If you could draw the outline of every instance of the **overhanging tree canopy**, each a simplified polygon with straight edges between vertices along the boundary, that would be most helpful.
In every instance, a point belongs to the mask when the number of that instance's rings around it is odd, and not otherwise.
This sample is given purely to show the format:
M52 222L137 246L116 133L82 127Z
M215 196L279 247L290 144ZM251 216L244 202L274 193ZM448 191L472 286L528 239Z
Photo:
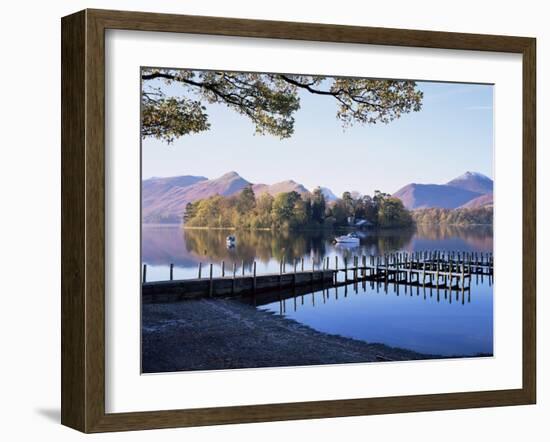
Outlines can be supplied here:
M184 135L205 131L210 129L205 103L216 103L223 104L251 120L257 134L269 134L282 138L289 138L294 132L294 114L300 107L299 90L333 99L336 104L336 116L345 128L355 123L370 124L389 123L403 114L421 109L423 95L414 81L332 77L282 74L241 73L220 71L204 71L161 69L142 69L142 137L153 137L170 143ZM183 87L184 93L177 96L167 94L158 84L159 80L167 84L177 83Z

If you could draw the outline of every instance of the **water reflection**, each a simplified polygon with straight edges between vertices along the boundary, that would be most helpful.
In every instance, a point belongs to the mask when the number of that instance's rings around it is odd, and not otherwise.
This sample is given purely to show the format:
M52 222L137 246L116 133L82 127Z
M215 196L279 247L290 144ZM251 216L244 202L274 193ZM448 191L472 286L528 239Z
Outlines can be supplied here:
M258 273L278 272L281 259L291 267L296 260L304 259L306 268L317 267L328 257L332 264L335 257L351 259L356 255L381 255L395 251L438 250L473 251L482 252L493 251L492 227L484 226L465 227L445 226L420 226L416 229L393 229L389 230L360 232L361 242L359 246L353 247L332 244L333 237L343 232L322 231L287 232L212 230L184 230L177 226L149 226L145 225L142 230L142 262L148 265L148 280L164 280L168 277L170 263L175 265L175 278L187 278L194 277L199 263L215 263L214 271L219 273L222 260L228 269L235 263L239 270L244 263L245 271L249 271L254 261L258 262ZM226 238L229 234L236 234L236 247L227 247Z
M340 287L318 287L312 291L299 293L273 300L260 295L247 301L256 303L258 308L288 317L322 332L339 335L372 343L382 343L423 353L450 356L472 356L477 355L490 356L493 352L493 298L489 280L485 278L469 290L451 290L364 281Z

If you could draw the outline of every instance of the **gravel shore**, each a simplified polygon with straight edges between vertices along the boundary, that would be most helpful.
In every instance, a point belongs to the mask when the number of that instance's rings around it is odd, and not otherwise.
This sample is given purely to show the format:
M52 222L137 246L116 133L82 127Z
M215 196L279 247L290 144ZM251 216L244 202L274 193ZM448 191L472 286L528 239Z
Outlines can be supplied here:
M389 347L382 344L372 344L344 337L322 333L294 321L256 308L238 301L219 299L201 299L169 303L142 304L142 369L144 373L202 370L291 366L426 359L435 357L407 350Z

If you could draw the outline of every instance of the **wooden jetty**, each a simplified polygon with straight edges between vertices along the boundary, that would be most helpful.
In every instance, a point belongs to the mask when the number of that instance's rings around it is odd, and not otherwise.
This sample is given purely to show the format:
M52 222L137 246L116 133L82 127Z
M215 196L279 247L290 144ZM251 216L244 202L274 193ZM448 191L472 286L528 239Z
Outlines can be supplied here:
M377 256L371 255L345 257L340 265L336 256L332 269L328 257L324 259L316 267L313 263L310 270L304 268L304 259L292 261L290 273L286 271L286 260L280 260L279 273L260 275L256 274L256 261L251 264L252 273L246 274L244 262L241 263L241 272L237 272L237 264L233 263L232 272L227 274L225 262L221 263L221 276L214 276L214 265L209 263L207 277L203 277L203 265L199 263L197 279L174 280L174 266L170 265L170 279L166 281L146 282L147 266L143 265L142 302L167 302L190 298L205 297L227 297L258 293L287 291L298 287L307 290L316 285L329 286L344 286L361 281L369 281L385 285L391 284L450 290L469 290L472 276L478 279L487 277L491 285L493 274L493 253L424 251L426 252L397 252Z

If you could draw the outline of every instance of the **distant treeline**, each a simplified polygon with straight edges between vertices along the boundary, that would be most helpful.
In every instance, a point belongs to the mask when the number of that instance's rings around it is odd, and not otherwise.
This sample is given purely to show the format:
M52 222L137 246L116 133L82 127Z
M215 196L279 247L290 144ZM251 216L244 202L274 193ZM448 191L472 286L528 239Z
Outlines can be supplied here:
M493 225L493 209L491 205L491 207L452 209L432 208L426 209L418 209L411 212L412 218L416 224L435 224L458 225L471 225L476 224L489 225Z
M320 188L316 189L311 193L301 195L295 191L279 193L275 197L265 192L256 197L251 186L247 186L239 194L226 197L218 195L187 204L184 216L185 227L233 228L252 229L297 229L347 227L350 219L354 221L361 219L368 220L374 227L404 227L412 225L413 221L410 213L404 207L401 200L376 190L374 196L353 194L347 191L336 201L327 202Z

